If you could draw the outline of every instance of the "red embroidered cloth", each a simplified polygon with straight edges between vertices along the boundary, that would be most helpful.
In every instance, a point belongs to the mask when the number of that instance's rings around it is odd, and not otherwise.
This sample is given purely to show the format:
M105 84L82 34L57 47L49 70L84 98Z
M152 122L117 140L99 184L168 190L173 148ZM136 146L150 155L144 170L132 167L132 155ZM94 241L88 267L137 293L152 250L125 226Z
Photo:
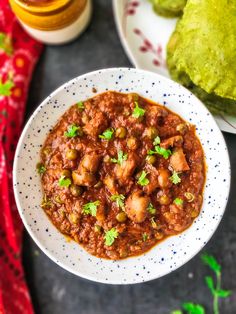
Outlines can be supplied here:
M0 314L34 313L24 277L24 273L21 261L22 223L19 217L15 203L12 187L12 168L15 149L21 129L24 113L24 109L27 96L27 92L33 69L42 49L42 45L36 42L25 33L17 21L10 8L7 0L0 0Z

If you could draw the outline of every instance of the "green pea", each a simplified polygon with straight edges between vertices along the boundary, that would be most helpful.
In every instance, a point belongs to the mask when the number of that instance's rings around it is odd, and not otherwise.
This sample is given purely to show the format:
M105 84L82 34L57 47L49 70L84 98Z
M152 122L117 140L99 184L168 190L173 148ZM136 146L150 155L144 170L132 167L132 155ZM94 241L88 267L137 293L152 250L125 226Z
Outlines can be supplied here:
M127 143L127 147L132 150L134 150L138 148L138 140L134 137L130 137L129 139L128 137Z
M95 225L94 227L94 231L100 233L102 228L100 225Z
M76 160L78 157L78 151L75 149L69 149L66 153L66 158L69 160Z
M146 158L146 161L150 164L154 164L156 161L156 156L152 155L148 155Z
M121 138L121 139L126 137L127 131L125 127L118 127L116 130L115 135L117 138Z
M116 216L116 220L119 222L125 222L127 218L127 217L126 213L122 211L123 212L119 212Z
M161 205L166 205L170 204L170 198L166 195L162 195L158 200Z
M61 172L61 176L63 176L67 178L71 178L71 171L66 169L65 169Z
M158 130L154 127L149 127L147 128L146 128L145 132L145 136L146 136L151 139L153 139L157 137L158 135Z
M70 213L68 217L71 223L76 224L78 223L79 217L76 213Z
M83 188L77 185L73 184L70 186L70 191L73 196L77 196L76 197L81 195L83 191L82 189Z

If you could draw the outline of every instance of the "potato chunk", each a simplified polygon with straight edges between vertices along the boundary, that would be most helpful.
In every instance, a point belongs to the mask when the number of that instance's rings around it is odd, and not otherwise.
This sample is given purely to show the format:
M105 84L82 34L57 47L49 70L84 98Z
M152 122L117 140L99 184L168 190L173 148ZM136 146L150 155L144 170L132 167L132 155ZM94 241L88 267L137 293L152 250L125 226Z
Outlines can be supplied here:
M188 163L187 163L185 155L182 148L177 148L179 149L176 149L172 156L170 158L170 165L176 172L180 172L189 170L190 169Z
M128 156L127 160L123 161L121 165L117 164L114 171L117 178L121 183L125 182L133 173L138 163L138 158L136 154L131 152L131 153L128 154Z
M180 135L176 135L178 136L174 136L164 140L160 145L162 147L166 149L168 149L170 147L178 146L182 145L183 141L183 137Z
M98 169L99 163L101 159L101 156L95 153L90 153L92 154L86 154L81 161L80 166L78 167L82 167L84 168L88 171L94 173Z
M89 122L87 122L83 128L83 131L88 135L92 137L96 137L104 131L105 128L106 130L107 124L107 120L105 114L104 114L101 112L95 112L97 113L93 115L95 116L91 118Z
M137 192L133 192L128 198L125 204L125 210L129 218L136 223L141 223L146 219L147 215L147 208L150 202L150 198L147 196L143 195L143 192L141 191L135 191Z
M74 184L78 185L85 186L89 187L94 185L96 183L96 179L94 175L95 174L93 174L89 172L84 169L84 170L80 172L76 171L74 171L72 172L72 176Z

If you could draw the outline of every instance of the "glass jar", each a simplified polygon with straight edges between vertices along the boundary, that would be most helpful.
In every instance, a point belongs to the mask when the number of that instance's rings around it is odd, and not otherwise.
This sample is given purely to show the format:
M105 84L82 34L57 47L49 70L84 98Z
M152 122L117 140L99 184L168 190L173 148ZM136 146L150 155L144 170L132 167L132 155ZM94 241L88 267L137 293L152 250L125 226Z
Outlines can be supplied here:
M81 34L90 21L92 8L91 0L10 0L10 4L14 12L22 25L31 36L45 43L52 44L62 44L71 41Z

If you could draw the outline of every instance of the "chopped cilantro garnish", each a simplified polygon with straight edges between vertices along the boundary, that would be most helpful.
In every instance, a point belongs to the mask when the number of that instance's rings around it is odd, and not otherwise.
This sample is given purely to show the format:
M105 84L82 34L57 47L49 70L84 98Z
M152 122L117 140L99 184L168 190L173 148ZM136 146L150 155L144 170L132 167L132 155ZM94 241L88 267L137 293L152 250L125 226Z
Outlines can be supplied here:
M173 173L171 177L170 176L170 181L171 179L172 183L176 185L177 184L181 182L181 179L176 171L173 171Z
M156 212L156 207L155 209L152 203L150 203L147 209L150 214L154 215Z
M105 232L105 236L104 237L105 241L105 245L110 246L114 243L115 239L117 238L119 234L117 230L114 228L111 229Z
M100 201L96 201L94 202L90 202L84 205L83 206L82 212L87 215L89 215L96 216L97 208L100 204Z
M41 174L45 173L46 169L44 165L42 163L38 163L36 167L38 173Z
M111 200L116 202L117 206L121 208L124 208L124 204L125 196L122 194L115 194L110 197Z
M70 125L67 130L64 134L66 137L72 138L83 134L82 133L81 127L77 126L73 124L74 125Z
M116 163L120 165L124 162L123 161L127 160L128 156L128 154L126 154L122 151L120 151L122 150L118 151L118 156L117 160L116 158L111 158L111 162Z
M148 238L148 235L145 233L143 233L142 236L143 241L146 242Z
M158 145L157 145L153 148L156 150L150 150L148 151L148 155L158 154L162 156L163 158L168 159L171 154L172 154L171 150L163 148Z
M85 107L82 101L80 101L76 104L79 109L84 109Z
M114 130L113 128L109 128L103 132L102 135L99 135L99 138L108 140L112 139L114 131Z
M142 186L145 186L149 184L149 180L146 178L147 174L145 171L142 171L142 172L139 178L137 183Z
M69 187L70 186L72 182L71 183L71 179L64 177L66 176L61 176L59 180L59 186L62 187Z
M173 202L175 204L179 206L182 206L183 204L183 200L180 198L175 198Z
M156 136L153 142L153 144L154 146L159 145L161 141L159 136Z
M139 107L139 105L137 101L135 101L135 107L133 111L132 116L136 118L142 117L145 113L145 110L143 108Z

